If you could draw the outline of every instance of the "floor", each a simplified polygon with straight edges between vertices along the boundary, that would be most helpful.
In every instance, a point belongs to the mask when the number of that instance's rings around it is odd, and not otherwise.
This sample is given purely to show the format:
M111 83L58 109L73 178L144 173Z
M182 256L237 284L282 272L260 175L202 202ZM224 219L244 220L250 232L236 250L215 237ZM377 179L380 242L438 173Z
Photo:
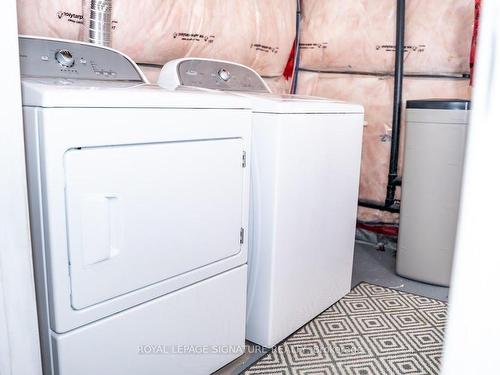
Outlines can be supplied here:
M395 272L395 265L396 259L394 250L378 251L372 244L363 243L357 242L355 249L352 282L353 287L364 281L402 291L437 299L446 302L448 301L448 288L435 286L414 281L400 277ZM241 356L218 371L213 375L237 375L250 366L263 356L266 352L266 350L247 341L245 354Z
M356 375L439 375L447 315L447 303L438 300L373 284L362 282L352 289L350 293L293 334L242 374L247 375L307 375Z
M448 301L448 294L449 288L432 285L410 280L396 275L395 270L396 259L394 250L378 251L370 244L366 244L357 242L355 247L354 264L352 279L352 285L353 287L363 281L383 286L402 291L420 295L446 302Z

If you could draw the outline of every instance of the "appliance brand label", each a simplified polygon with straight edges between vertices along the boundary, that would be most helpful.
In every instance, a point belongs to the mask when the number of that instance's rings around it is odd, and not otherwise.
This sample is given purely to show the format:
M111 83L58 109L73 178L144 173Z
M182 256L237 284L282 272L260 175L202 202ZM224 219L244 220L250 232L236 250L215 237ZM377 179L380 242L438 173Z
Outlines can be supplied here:
M58 19L64 19L68 22L80 24L83 24L83 15L60 10L56 12Z

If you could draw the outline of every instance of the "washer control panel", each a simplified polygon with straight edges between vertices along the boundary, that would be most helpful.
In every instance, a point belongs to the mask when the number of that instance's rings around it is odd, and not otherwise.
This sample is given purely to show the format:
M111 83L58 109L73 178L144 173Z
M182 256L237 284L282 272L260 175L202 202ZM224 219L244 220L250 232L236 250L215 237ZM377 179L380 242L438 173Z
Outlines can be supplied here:
M21 74L24 76L37 77L71 78L75 79L98 80L131 81L144 82L141 72L131 60L122 54L114 50L84 43L34 37L19 36L19 43Z
M264 92L269 92L261 77L253 70L244 66L234 63L224 61L195 59L185 59L178 64L177 71L181 86L188 86L227 91Z

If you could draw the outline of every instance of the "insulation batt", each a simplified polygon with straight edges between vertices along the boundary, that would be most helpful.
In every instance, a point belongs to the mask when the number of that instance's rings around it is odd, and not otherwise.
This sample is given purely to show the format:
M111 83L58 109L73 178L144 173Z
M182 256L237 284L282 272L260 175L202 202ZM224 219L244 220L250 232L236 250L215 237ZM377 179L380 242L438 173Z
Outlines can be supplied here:
M140 65L139 63L139 67L142 71L146 77L149 82L155 84L158 82L159 77L162 67L160 66L156 66Z
M298 93L308 95L320 96L334 99L360 103L365 107L365 121L360 188L360 198L384 202L385 198L389 161L392 126L393 77L384 77L343 74L301 72L298 85ZM406 78L403 86L404 100L428 98L470 98L470 91L469 80L463 79L441 78L437 79L423 78ZM374 210L360 209L360 220L367 221L393 220L396 216ZM401 146L401 153L404 148L403 140ZM404 133L404 117L402 120Z
M272 93L279 94L286 94L290 93L291 79L286 80L288 79L282 76L278 76L280 77L264 77L264 81L265 81L272 92Z
M84 20L81 0L17 0L18 22L19 34L41 36L59 38L73 40L78 40L80 36Z
M396 9L396 0L303 0L302 7L303 17L301 39L301 67L316 70L344 72L364 72L381 73L392 72L394 68ZM406 47L405 68L406 73L425 74L461 74L469 72L468 60L474 21L474 0L407 0L405 42Z
M294 41L295 25L293 21L296 10L296 2L292 0L185 0L181 1L171 0L151 0L146 2L126 1L114 1L112 11L113 26L112 30L112 46L128 55L137 62L163 65L168 60L183 57L207 57L234 61L252 67L265 76L281 76ZM84 0L84 14L89 14L90 0Z
M377 46L394 45L395 15L394 0L302 0L302 20L300 41L301 61L301 67L319 70L372 72L379 71L387 71L394 63L394 54L381 51Z
M405 36L406 51L405 64L405 70L409 73L453 74L470 73L469 59L474 25L474 0L441 0L437 1L421 0L408 0L407 5L407 20L408 26Z
M140 63L163 65L167 61L185 56L206 57L235 61L251 67L264 76L280 76L287 62L295 37L296 0L161 0L135 1L115 0L112 9L112 47L121 51ZM47 36L75 40L86 40L90 10L90 0L18 0L19 20L19 33L41 36Z

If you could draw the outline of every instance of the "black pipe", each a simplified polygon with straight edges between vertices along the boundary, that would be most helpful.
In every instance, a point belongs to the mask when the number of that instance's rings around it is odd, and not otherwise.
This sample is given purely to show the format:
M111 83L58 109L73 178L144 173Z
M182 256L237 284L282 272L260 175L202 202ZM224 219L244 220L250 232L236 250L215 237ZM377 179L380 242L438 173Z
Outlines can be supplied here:
M362 207L364 207L372 209L394 213L398 213L400 212L399 205L395 203L393 205L389 206L385 205L385 204L370 200L363 199L359 199L358 201L358 205Z
M296 26L295 48L294 63L294 68L292 74L292 81L290 93L292 94L296 94L297 90L298 79L300 60L300 43L301 21L301 0L297 0Z
M316 73L334 74L351 75L369 76L386 77L392 77L395 75L391 72L370 72L364 71L342 70L328 70L320 69L304 68L302 67L298 70L302 71ZM461 80L470 79L470 74L465 73L459 74L435 74L413 73L405 73L404 76L406 78L420 78L424 79L429 78L444 78Z
M392 132L390 159L387 190L386 195L385 206L390 207L395 204L396 182L398 175L399 152L400 140L401 121L402 107L402 96L404 72L404 58L405 48L404 44L405 24L405 0L397 0L396 38L395 74L393 107Z
M392 132L389 169L385 203L381 203L362 199L358 202L359 206L390 212L399 213L399 205L395 197L397 186L401 186L401 179L398 175L399 152L401 124L402 104L402 96L404 73L404 59L405 47L404 43L405 23L405 0L397 0L396 37L395 70L394 75L394 94L393 105Z

